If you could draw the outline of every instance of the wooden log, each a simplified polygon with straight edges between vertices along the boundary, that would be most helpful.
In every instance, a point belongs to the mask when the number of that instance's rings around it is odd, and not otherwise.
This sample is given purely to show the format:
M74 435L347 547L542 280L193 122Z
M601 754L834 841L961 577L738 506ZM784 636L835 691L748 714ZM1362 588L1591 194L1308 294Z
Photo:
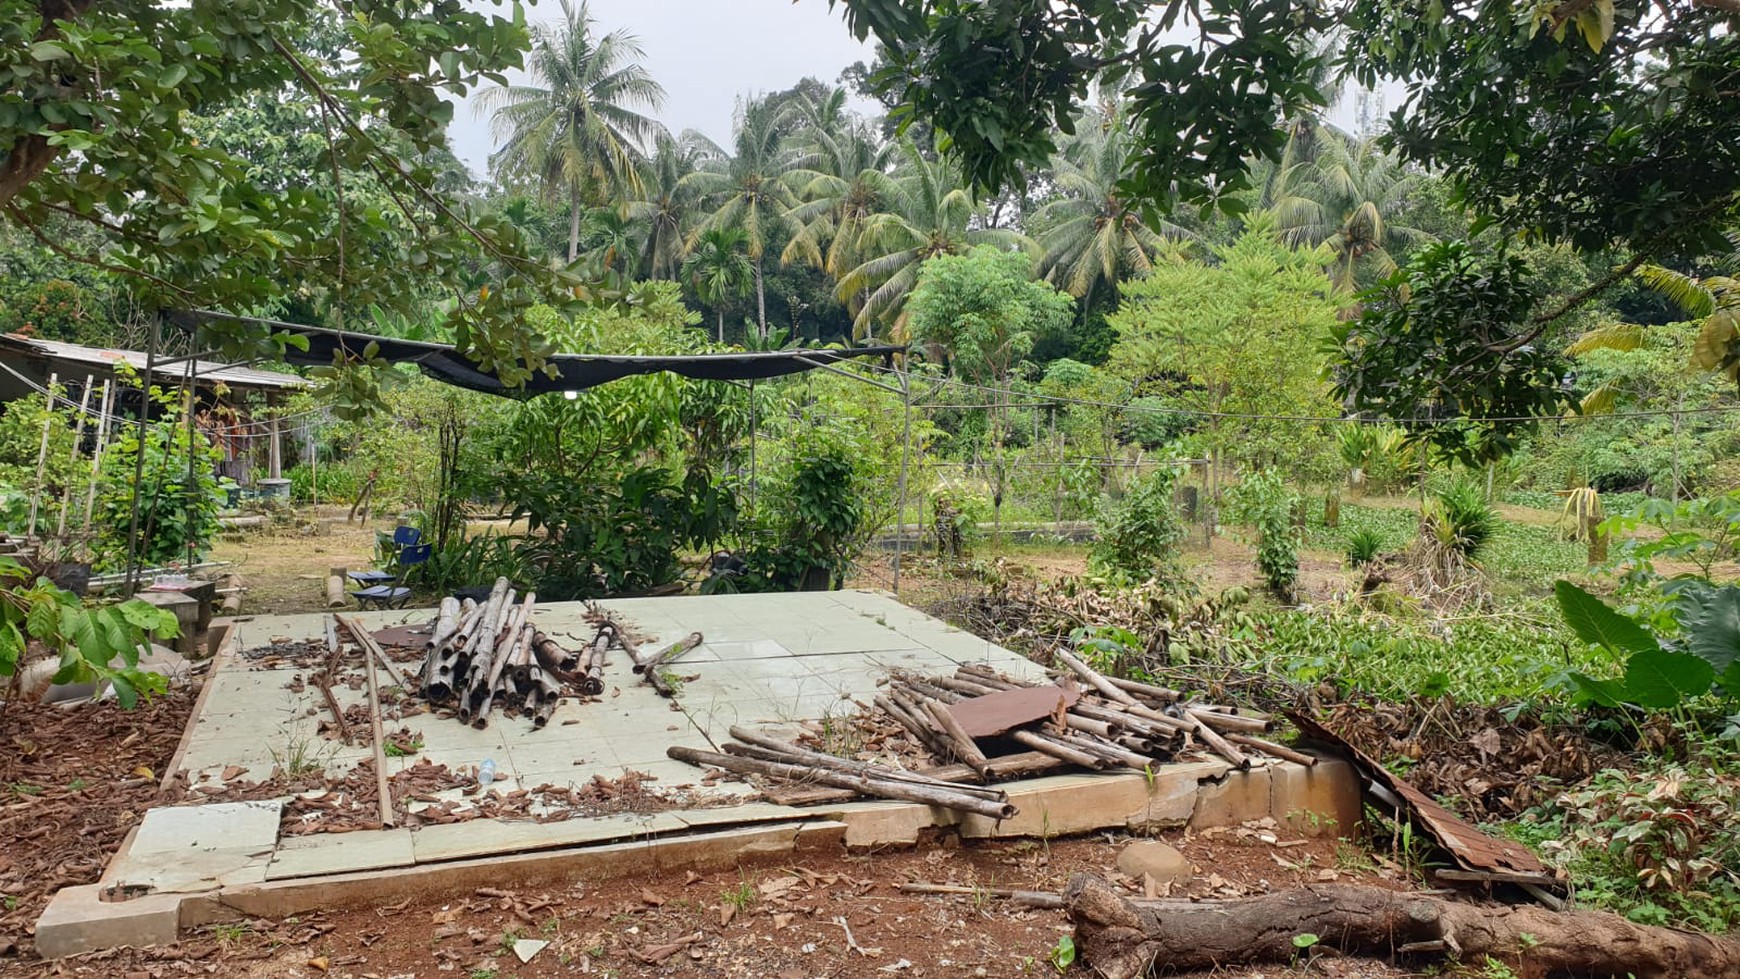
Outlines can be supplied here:
M1119 745L1071 734L1054 734L1048 735L1058 743L1070 746L1140 772L1150 771L1156 763L1154 759Z
M1319 945L1344 954L1387 958L1397 952L1470 962L1496 961L1521 975L1653 979L1740 979L1740 941L1686 930L1640 925L1608 912L1576 910L1557 912L1533 905L1476 904L1370 886L1321 884L1241 899L1149 908L1123 897L1112 884L1096 876L1077 872L1064 892L1064 904L1075 927L1074 941L1081 961L1105 979L1135 979L1162 967L1167 971L1207 971L1258 963L1292 964L1300 955L1294 935L1320 935Z
M327 609L344 608L348 603L345 591L344 580L340 575L329 574L325 580L325 598Z
M560 676L573 673L579 667L579 658L554 640L539 631L533 635L532 648L537 664L546 671Z
M985 799L940 787L868 777L852 773L765 761L701 750L675 744L667 749L667 756L698 766L719 768L743 774L756 774L802 782L820 782L878 797L913 802L977 814L999 821L1019 814L1014 804Z
M1133 696L1115 685L1110 680L1064 649L1060 647L1053 650L1053 656L1074 672L1083 680L1092 686L1109 700L1129 706L1140 706Z
M796 755L755 745L732 741L721 746L726 753L741 757L755 758L778 763L821 768L858 774L863 776L937 787L995 801L1006 801L1008 795L1003 790L981 785L941 782L916 775L904 770L824 756L828 761L810 761L807 755Z
M991 776L1001 778L1017 778L1054 772L1066 766L1066 762L1046 754L1030 751L990 758ZM787 786L767 786L766 793L771 801L785 805L808 805L851 800L856 794L848 790L824 786ZM948 764L916 770L916 774L955 784L978 776L972 770L961 764Z
M967 697L974 697L999 692L999 688L972 680L967 680L956 677L938 677L927 678L930 684Z
M1248 756L1219 733L1206 725L1199 723L1190 733L1202 740L1204 744L1231 764L1240 769L1248 769L1251 763Z

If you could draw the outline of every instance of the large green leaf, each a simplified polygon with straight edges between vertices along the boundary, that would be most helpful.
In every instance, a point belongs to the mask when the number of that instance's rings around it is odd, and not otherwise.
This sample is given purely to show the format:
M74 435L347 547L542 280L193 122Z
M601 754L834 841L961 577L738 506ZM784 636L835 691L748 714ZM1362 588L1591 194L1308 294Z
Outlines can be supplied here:
M1628 660L1624 681L1626 698L1639 706L1655 709L1665 709L1675 707L1685 700L1708 693L1715 678L1715 671L1708 662L1694 655L1658 649L1636 653Z
M1624 684L1619 680L1599 679L1577 671L1569 671L1566 675L1574 685L1581 701L1591 702L1606 707L1618 707L1626 703L1628 699Z
M1686 588L1680 592L1681 623L1689 651L1706 661L1717 671L1726 670L1740 660L1740 586L1729 585L1721 588L1709 587Z
M1740 701L1740 660L1736 660L1719 678L1719 683L1727 699Z
M1590 644L1597 645L1616 653L1641 653L1657 650L1659 645L1652 635L1640 625L1616 612L1599 599L1568 581L1560 580L1555 583L1555 594L1566 622L1579 637Z

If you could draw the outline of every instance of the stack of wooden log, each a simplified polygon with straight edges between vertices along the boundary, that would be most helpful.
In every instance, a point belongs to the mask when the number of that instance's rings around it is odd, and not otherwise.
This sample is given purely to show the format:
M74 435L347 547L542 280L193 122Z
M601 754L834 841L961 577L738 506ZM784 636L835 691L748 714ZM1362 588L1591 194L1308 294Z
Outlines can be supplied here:
M1254 756L1266 755L1311 766L1316 758L1257 736L1273 728L1270 718L1242 713L1233 708L1189 701L1178 691L1103 675L1063 649L1056 658L1067 670L1054 684L1030 683L1008 678L982 666L962 666L951 676L921 676L897 672L874 700L875 709L907 731L941 765L916 771L826 754L735 726L722 753L677 746L668 749L671 758L768 780L768 797L787 804L834 801L856 794L926 803L1003 819L1016 812L1004 793L986 784L995 780L1072 769L1106 770L1120 767L1145 772L1194 748L1206 749L1240 768L1250 767Z
M420 676L421 695L432 705L454 707L461 722L484 729L492 709L500 705L510 712L529 714L537 728L546 726L568 682L586 688L580 681L586 674L581 659L535 628L531 616L537 600L535 591L519 595L505 578L499 578L485 600L445 598L439 606Z

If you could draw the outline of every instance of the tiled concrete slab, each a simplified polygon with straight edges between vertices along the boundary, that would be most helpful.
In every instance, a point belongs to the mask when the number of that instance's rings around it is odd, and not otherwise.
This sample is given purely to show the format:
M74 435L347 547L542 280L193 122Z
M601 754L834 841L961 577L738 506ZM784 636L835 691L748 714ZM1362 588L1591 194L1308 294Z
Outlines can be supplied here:
M688 825L673 813L576 818L549 823L485 820L422 827L412 835L412 848L416 864L431 863L490 855L568 847L653 836L662 833L685 829Z
M413 833L407 829L392 829L339 834L335 839L324 839L317 835L288 838L278 849L266 870L265 879L274 880L407 866L414 862Z
M211 804L187 807L161 807L148 810L141 822L128 851L134 854L173 853L179 854L203 850L226 849L270 849L277 841L282 804L276 801Z

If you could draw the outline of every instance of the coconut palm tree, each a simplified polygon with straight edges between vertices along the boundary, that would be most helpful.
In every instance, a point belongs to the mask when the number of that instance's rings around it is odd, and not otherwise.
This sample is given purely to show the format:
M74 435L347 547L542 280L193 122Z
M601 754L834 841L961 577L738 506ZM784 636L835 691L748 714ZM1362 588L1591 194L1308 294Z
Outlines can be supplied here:
M1699 333L1693 345L1688 365L1692 370L1720 371L1732 382L1740 384L1740 236L1734 236L1732 252L1718 261L1718 268L1738 273L1695 276L1654 265L1644 265L1635 272L1639 280L1681 309L1692 320L1699 324ZM1639 349L1647 343L1646 327L1629 323L1614 323L1588 331L1566 348L1566 355L1575 356L1597 349L1626 351ZM1612 410L1619 392L1610 382L1598 387L1583 399L1582 413L1591 414Z
M793 127L790 114L764 99L740 101L730 153L698 134L694 137L706 156L700 169L684 178L679 186L706 201L713 208L690 234L689 243L691 250L706 232L726 228L742 229L754 274L758 331L763 336L767 330L764 272L764 252L769 242L792 230L791 212L799 203L790 185L798 156L786 143Z
M625 203L626 216L642 233L639 270L653 279L675 279L680 272L686 248L686 235L696 216L694 194L681 182L698 168L701 155L689 133L681 141L661 134L652 155L640 166L641 193Z
M894 145L883 141L873 128L843 113L845 90L836 87L822 103L802 102L806 126L792 140L801 150L791 177L800 204L790 213L795 230L780 258L784 264L804 263L821 269L837 280L860 263L855 248L862 239L866 220L883 210L893 188L890 172L895 156Z
M1421 178L1369 140L1356 140L1325 126L1317 132L1315 157L1290 164L1279 173L1272 188L1272 205L1283 240L1296 247L1330 244L1336 257L1329 271L1336 287L1352 292L1359 267L1372 265L1379 274L1387 274L1397 266L1390 249L1430 240L1428 232L1395 222Z
M866 216L850 246L862 260L837 281L837 294L855 313L854 332L859 337L870 337L879 323L885 326L890 336L897 338L905 334L905 301L917 283L923 262L939 255L961 254L982 243L1032 251L1032 242L1014 231L974 227L974 217L979 211L957 171L945 161L926 159L910 141L903 141L897 149L903 165L886 187L886 209Z
M729 299L746 295L754 279L754 270L747 255L747 234L739 227L717 227L703 231L696 240L682 266L682 274L692 285L701 301L714 307L718 315L717 340L724 343L724 304Z
M1132 144L1120 112L1084 121L1080 136L1066 145L1054 164L1053 180L1057 196L1034 214L1034 223L1045 230L1040 236L1042 276L1074 297L1089 299L1083 309L1091 307L1094 290L1102 287L1115 288L1122 279L1150 271L1156 258L1179 252L1179 243L1196 235L1172 223L1149 226L1133 203L1120 195L1117 185L1129 162Z
M502 144L490 160L497 173L537 180L548 194L565 194L570 205L569 262L574 262L579 252L581 220L587 205L601 205L626 188L638 187L636 167L645 147L663 128L639 109L656 110L662 105L664 91L638 61L645 56L636 36L621 30L598 36L586 3L560 0L564 17L559 23L536 26L527 69L532 84L485 89L480 95L479 108L492 113L492 126Z

